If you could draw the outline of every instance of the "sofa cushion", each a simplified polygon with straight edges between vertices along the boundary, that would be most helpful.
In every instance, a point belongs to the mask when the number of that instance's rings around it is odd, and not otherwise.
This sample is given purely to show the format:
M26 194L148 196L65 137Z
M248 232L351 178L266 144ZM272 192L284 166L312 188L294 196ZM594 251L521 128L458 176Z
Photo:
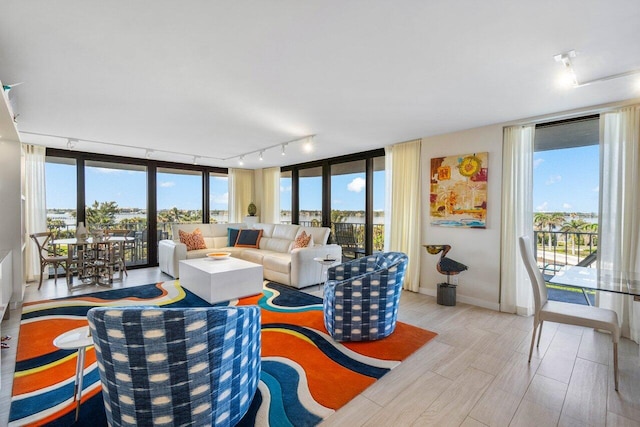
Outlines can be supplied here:
M241 259L258 264L262 264L265 251L258 249L251 248L247 248L242 251L240 257Z
M228 236L227 242L227 246L234 246L236 242L240 229L232 228L227 228Z
M261 223L257 223L252 226L253 229L259 229L263 230L262 238L263 237L273 237L273 232L275 225L276 224Z
M234 246L238 247L257 248L259 247L259 242L262 235L262 230L245 229L239 231L237 239Z
M189 251L187 251L186 256L187 259L192 259L203 258L205 257L207 253L211 252L211 250L207 248L205 249L201 249Z
M282 224L275 224L274 227L272 237L275 238L285 239L290 241L294 240L300 227L298 225Z
M309 247L314 245L313 244L312 235L308 234L304 231L302 231L295 239L292 246L292 249Z
M196 228L193 233L189 233L179 229L179 234L180 242L187 246L187 251L191 251L201 249L207 249L204 239L199 228Z
M326 245L330 234L330 229L327 227L306 227L300 227L297 233L296 237L302 233L303 231L312 236L315 245Z
M288 253L291 249L292 241L286 239L270 238L266 238L261 238L259 248L262 250L277 251L275 252Z
M264 269L274 271L285 274L289 274L291 270L291 254L277 253L272 252L264 255L262 262Z

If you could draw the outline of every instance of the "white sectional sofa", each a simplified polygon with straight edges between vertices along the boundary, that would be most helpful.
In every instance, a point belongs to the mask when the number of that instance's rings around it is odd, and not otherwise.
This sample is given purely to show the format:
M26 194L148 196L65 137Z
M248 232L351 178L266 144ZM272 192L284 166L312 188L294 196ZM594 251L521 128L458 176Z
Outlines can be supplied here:
M319 257L327 257L336 259L336 264L341 263L342 251L339 245L327 244L331 229L324 227L306 227L297 225L257 223L248 228L243 222L233 224L173 224L173 240L160 240L159 245L159 263L161 271L175 278L179 278L179 260L205 257L213 249L231 252L232 256L263 265L264 279L299 288L316 284L322 281L323 266L313 259ZM243 229L250 228L263 230L258 248L230 247L228 243L228 228ZM197 228L201 230L207 249L187 251L186 245L179 241L179 230L191 233ZM292 249L294 240L303 231L312 236L313 247Z

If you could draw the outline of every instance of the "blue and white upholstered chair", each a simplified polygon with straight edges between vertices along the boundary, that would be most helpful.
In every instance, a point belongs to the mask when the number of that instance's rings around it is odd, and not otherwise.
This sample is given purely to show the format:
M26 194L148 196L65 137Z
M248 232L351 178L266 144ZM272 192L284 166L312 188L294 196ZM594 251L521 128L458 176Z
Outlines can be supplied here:
M324 298L323 303L325 328L336 341L364 341L381 339L391 334L395 330L399 303L408 257L402 252L389 252L376 254L354 260L328 269L326 282L324 286Z
M110 426L133 425L234 426L247 411L257 388L261 369L260 311L257 306L236 307L182 308L132 307L92 308L87 314L96 352L107 419Z

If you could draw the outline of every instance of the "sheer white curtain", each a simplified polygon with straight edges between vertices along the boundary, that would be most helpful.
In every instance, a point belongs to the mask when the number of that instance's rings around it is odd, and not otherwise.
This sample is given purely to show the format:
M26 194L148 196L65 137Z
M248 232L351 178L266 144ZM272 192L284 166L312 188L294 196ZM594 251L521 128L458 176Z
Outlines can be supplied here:
M529 316L533 313L532 289L518 247L518 237L528 234L534 242L533 229L533 167L534 137L535 125L509 127L505 128L503 134L503 166L501 252L501 298L500 311Z
M243 222L246 215L248 206L254 199L254 170L238 169L230 168L228 177L229 193L229 222L236 223Z
M263 169L263 179L261 217L261 222L268 223L280 223L280 167L269 168Z
M405 252L408 256L409 261L405 276L404 289L419 292L420 260L421 216L422 212L421 201L421 140L412 141L385 147L386 179L387 186L385 221L385 250Z
M25 222L25 228L27 236L27 248L25 252L26 281L32 281L37 279L40 274L40 269L39 256L36 245L28 236L33 233L42 232L47 231L46 212L45 169L46 151L45 147L29 145L23 145L23 150L25 154L25 210L24 214Z
M640 193L638 189L640 182L640 106L632 106L601 115L600 124L600 160L601 164L600 179L600 220L598 238L598 268L606 270L622 271L640 273ZM640 303L632 301L634 297L600 292L598 296L598 306L614 309L618 314L623 336L628 337L636 342L640 342Z

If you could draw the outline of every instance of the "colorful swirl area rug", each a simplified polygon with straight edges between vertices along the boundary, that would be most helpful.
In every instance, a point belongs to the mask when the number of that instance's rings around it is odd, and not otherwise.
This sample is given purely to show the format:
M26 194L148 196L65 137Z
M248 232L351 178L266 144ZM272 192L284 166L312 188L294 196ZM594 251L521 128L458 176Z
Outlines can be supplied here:
M312 426L318 424L352 399L436 335L431 332L399 322L393 335L379 341L358 343L337 343L328 335L323 324L322 299L272 282L265 284L263 294L232 301L221 305L259 305L262 310L262 372L258 390L248 412L239 425L246 426ZM77 356L76 352L57 349L52 343L55 337L69 330L86 325L86 313L91 307L102 306L151 305L169 307L199 307L210 305L178 284L178 280L101 292L79 296L28 303L23 308L10 413L10 426L107 426L94 350L90 346L86 353L82 401L78 422L75 421L74 384Z

